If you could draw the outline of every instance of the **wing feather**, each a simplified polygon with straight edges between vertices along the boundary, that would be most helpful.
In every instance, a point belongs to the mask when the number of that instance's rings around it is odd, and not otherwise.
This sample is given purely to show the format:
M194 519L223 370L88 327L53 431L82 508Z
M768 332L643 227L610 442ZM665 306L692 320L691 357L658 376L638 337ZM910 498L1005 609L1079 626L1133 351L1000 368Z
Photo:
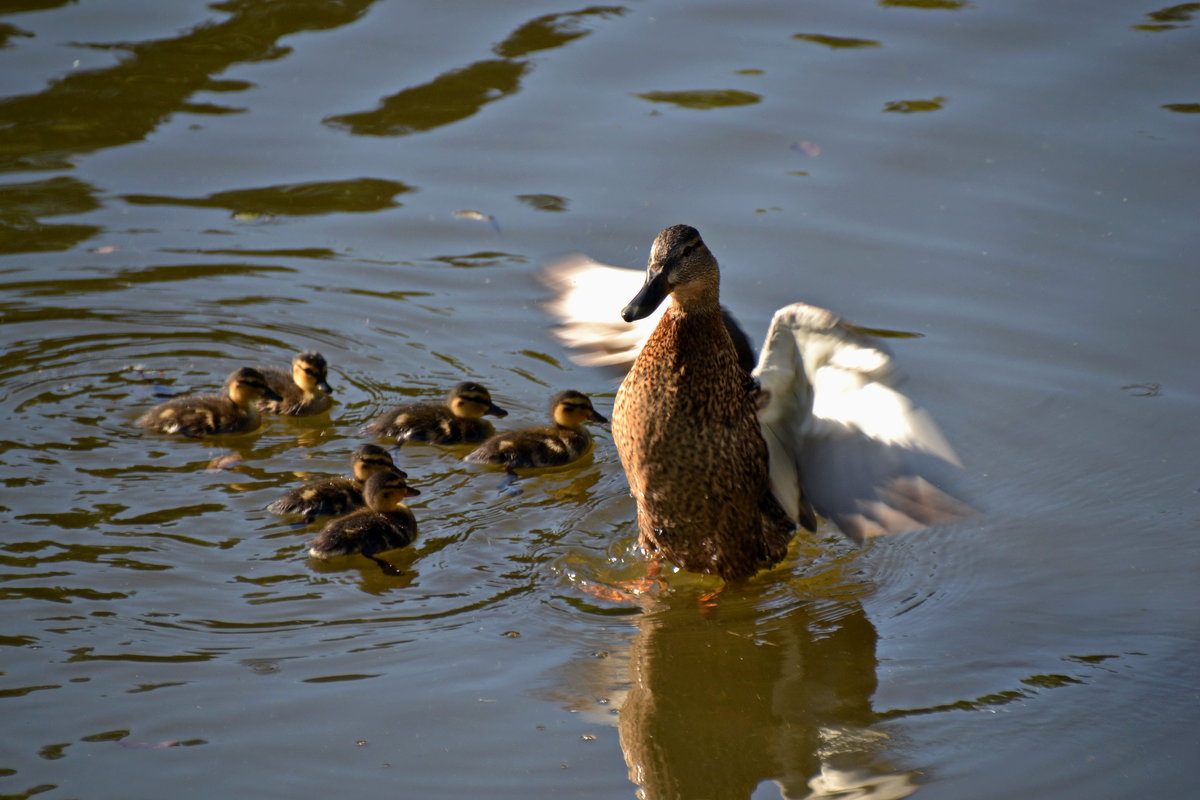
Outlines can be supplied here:
M937 472L937 463L960 465L956 455L932 419L899 390L900 378L885 347L828 311L799 302L776 311L755 374L762 390L759 417L770 453L772 492L795 521L802 522L806 497L818 513L833 520L850 538L860 542L871 536L900 532L961 517L970 509L932 484L927 476Z
M624 322L618 313L641 288L645 275L642 271L604 265L581 254L572 254L547 264L539 275L540 280L553 293L543 306L559 323L552 331L559 342L572 351L572 360L584 366L603 366L628 369L654 329L665 308L665 304L647 318L631 323Z

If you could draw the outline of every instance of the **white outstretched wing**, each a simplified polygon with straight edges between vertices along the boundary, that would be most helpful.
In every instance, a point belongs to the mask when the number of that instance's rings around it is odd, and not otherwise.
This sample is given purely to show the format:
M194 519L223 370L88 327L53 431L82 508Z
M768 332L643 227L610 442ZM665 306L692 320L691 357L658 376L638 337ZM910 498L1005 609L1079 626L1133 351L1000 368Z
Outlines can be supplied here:
M646 318L633 323L623 322L619 312L639 291L645 279L644 271L607 266L580 254L573 254L549 263L539 274L540 279L553 295L543 306L559 323L553 330L559 342L572 351L571 358L580 365L613 367L624 370L631 365L654 329L667 304Z
M889 353L880 344L827 310L797 302L776 312L754 374L763 389L764 404L758 415L769 448L772 491L795 522L808 520L806 501L855 541L960 518L972 510L929 482L940 466L959 462L932 419L900 391ZM558 323L553 332L578 364L628 370L656 325L663 310L633 324L623 322L618 312L642 287L644 272L601 264L578 253L548 264L538 276L553 295L543 305ZM731 335L749 352L745 336L725 312Z
M801 489L818 514L833 520L846 535L858 542L875 535L901 532L962 517L971 510L928 481L938 462L959 465L957 458L932 419L900 391L889 353L877 342L824 309L799 303L782 308L775 314L755 373L763 392L759 416L770 453L772 491L791 517L799 522L804 509Z

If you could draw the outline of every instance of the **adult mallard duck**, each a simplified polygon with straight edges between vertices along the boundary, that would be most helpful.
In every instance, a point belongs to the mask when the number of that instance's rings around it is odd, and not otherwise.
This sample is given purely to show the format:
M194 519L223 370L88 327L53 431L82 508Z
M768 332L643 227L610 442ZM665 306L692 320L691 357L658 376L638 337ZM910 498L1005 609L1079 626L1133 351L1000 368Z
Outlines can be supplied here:
M351 477L333 477L310 482L289 490L281 497L266 508L269 512L279 515L300 515L311 521L318 516L341 514L364 505L363 486L370 476L379 471L394 471L402 477L407 477L406 473L396 468L390 455L385 449L373 444L363 444L353 454L351 460Z
M689 570L716 574L727 580L741 580L782 559L796 524L815 531L818 513L832 519L854 541L960 517L969 510L920 476L930 460L958 461L934 424L895 389L890 357L879 344L826 310L799 303L777 311L756 369L748 373L741 365L719 303L719 272L716 259L693 227L678 225L663 230L653 243L643 287L620 313L627 323L649 318L669 295L672 299L645 340L633 334L618 346L592 345L609 363L620 364L624 356L635 356L614 403L612 432L636 502L641 547ZM588 325L577 316L565 327L571 346L589 346ZM632 271L575 262L574 272L605 270L608 284ZM568 288L576 282L559 267L551 282Z
M414 516L404 503L406 497L419 495L418 491L408 486L404 478L397 471L381 471L370 476L365 483L363 492L367 507L330 521L316 538L310 542L308 552L311 557L324 559L342 555L358 553L368 556L406 546L417 536L417 523Z
M154 407L137 420L138 425L152 430L194 437L219 434L243 433L257 429L261 420L254 403L262 398L278 400L280 395L269 387L263 375L257 369L242 367L230 374L225 383L223 394L194 395L174 398Z
M583 426L588 421L603 423L609 421L594 409L588 396L575 390L566 390L555 395L551 402L550 411L554 425L527 428L498 434L488 439L481 446L464 457L465 462L502 465L510 471L515 469L556 466L569 463L586 453L591 443L591 436Z
M327 381L328 366L324 356L314 351L306 351L298 354L292 359L290 371L275 367L258 368L269 385L281 398L276 400L264 398L258 402L258 408L267 413L288 416L304 416L322 413L332 406L331 388Z
M478 383L464 381L453 388L444 404L422 403L402 405L383 414L367 426L367 431L376 436L394 438L399 445L408 442L426 442L436 444L478 443L493 435L495 431L491 423L481 418L486 415L501 417L507 416L507 412L493 402L487 389Z

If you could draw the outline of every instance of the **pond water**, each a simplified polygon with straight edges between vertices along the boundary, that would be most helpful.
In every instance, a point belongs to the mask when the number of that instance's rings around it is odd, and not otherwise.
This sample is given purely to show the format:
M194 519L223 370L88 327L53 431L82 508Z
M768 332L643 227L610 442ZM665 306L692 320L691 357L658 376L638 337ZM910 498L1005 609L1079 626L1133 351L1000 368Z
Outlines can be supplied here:
M1189 796L1195 794L1200 640L1200 372L1197 368L1200 6L1107 1L642 2L613 7L483 2L23 0L0 15L0 599L0 796L355 797L937 798ZM405 399L436 399L464 378L487 384L513 425L538 422L557 389L580 388L608 415L619 375L574 365L549 333L536 271L569 250L639 268L658 229L681 222L697 226L723 265L723 299L757 338L778 306L799 299L824 305L863 325L924 334L892 342L912 394L933 412L967 466L958 484L983 515L856 549L830 528L797 538L789 560L698 610L714 581L681 573L644 606L602 601L581 587L639 577L633 504L607 427L584 462L519 481L516 493L499 492L500 475L461 464L462 449L413 446L395 456L422 494L412 502L422 533L388 573L364 558L312 563L303 548L315 529L272 517L264 507L307 475L341 474L372 416ZM144 432L132 422L165 394L213 390L241 364L282 365L304 348L328 358L339 404L321 418L269 419L258 434L192 441ZM231 452L243 459L236 469L207 468Z

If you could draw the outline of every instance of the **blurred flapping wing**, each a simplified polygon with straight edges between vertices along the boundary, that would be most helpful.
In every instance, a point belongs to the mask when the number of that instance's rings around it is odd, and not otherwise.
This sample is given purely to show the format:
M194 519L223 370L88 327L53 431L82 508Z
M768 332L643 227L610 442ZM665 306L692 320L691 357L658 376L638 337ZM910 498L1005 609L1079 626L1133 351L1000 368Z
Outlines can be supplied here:
M929 481L940 465L960 465L956 456L932 419L896 388L901 381L893 369L890 355L880 344L824 309L799 303L784 307L775 313L755 374L762 389L759 417L770 452L772 491L794 521L803 521L805 496L819 514L832 519L847 536L857 542L876 535L898 533L960 518L972 510Z

